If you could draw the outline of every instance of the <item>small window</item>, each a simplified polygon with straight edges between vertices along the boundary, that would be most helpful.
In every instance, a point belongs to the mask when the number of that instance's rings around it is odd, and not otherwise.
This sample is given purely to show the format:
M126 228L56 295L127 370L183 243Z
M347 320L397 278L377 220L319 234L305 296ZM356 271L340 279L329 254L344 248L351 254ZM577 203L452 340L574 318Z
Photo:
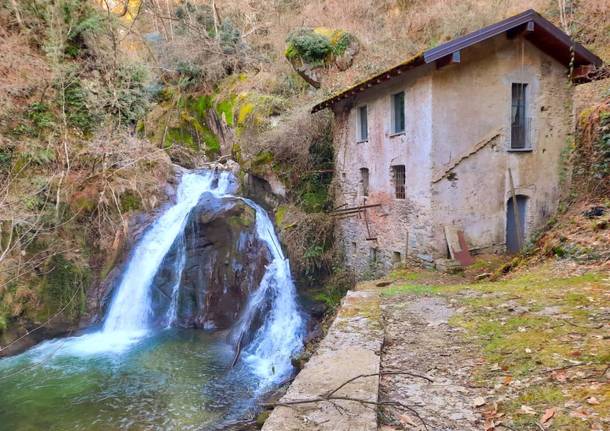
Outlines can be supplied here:
M369 169L367 168L360 168L361 183L362 189L362 195L364 196L368 196L369 192Z
M392 177L394 185L395 191L395 199L405 199L405 186L406 182L405 171L405 165L396 165L391 167L392 173Z
M523 83L512 83L512 90L511 117L511 149L527 149L529 145L527 138L528 120L526 116L526 104L527 84Z
M378 249L376 248L370 248L369 255L369 260L371 264L374 264L378 262Z
M368 109L366 105L358 108L358 142L368 141Z
M401 264L402 261L402 257L400 252L394 251L393 254L393 263L396 265Z
M405 111L404 107L405 93L403 92L392 95L392 133L395 134L401 133L405 131Z

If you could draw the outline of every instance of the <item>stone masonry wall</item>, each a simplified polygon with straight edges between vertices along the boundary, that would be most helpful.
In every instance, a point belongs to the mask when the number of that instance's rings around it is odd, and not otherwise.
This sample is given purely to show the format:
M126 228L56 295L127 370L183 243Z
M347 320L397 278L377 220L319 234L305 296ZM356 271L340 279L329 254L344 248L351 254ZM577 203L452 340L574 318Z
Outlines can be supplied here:
M338 219L337 233L343 245L347 264L363 279L386 271L408 258L432 264L435 259L448 257L443 228L451 224L463 230L472 250L504 251L506 234L506 202L510 195L508 168L512 171L516 193L528 196L526 227L526 236L543 224L556 209L560 190L561 151L566 147L572 129L571 114L571 89L563 66L521 38L509 39L502 35L462 51L461 62L438 69L433 64L419 67L335 106L335 134L337 198L335 206L354 207L366 204L378 206L352 216ZM527 83L527 115L531 117L532 152L510 152L510 126L511 86L513 82ZM405 91L406 131L398 135L391 135L391 95ZM406 199L396 199L391 171L392 165L406 165ZM368 108L369 135L367 142L357 142L357 108L364 105ZM363 196L360 168L369 168L369 195Z

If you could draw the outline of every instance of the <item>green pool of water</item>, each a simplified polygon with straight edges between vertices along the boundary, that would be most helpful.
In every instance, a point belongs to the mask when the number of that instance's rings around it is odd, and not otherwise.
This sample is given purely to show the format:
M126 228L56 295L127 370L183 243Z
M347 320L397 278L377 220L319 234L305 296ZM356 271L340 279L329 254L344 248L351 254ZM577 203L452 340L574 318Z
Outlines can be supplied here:
M15 357L0 360L0 431L58 430L210 430L226 421L241 417L254 406L259 383L246 367L230 368L234 353L221 337L197 330L168 330L143 339L121 353L98 353L91 355L74 355L65 353L66 346L58 343L40 347Z

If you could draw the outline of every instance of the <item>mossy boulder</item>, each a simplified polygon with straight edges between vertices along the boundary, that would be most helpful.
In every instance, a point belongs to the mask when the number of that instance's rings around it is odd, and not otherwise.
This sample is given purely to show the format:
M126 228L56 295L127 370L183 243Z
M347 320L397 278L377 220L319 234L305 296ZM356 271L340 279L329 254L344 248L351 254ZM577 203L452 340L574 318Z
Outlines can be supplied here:
M138 133L157 143L170 152L181 149L194 154L202 154L208 159L213 159L223 154L223 148L231 149L232 139L228 127L233 125L234 121L233 113L234 99L230 98L216 101L213 95L206 94L192 95L182 95L178 89L168 88L163 91L163 98L149 114L146 120L138 125Z
M229 197L219 197L207 192L202 196L199 203L193 210L187 221L184 233L185 268L179 275L174 268L179 249L178 243L172 247L161 266L153 284L152 299L153 314L158 320L158 325L163 325L170 302L173 287L180 276L180 292L178 297L177 322L182 327L229 329L238 319L247 303L249 296L259 285L272 257L266 245L258 236L256 228L256 215L255 210L239 198ZM262 319L254 319L253 325L246 338L250 337L260 326Z
M284 98L273 95L255 92L241 92L235 99L235 111L237 134L239 135L248 129L256 131L261 131L269 127L271 117L279 115L287 106L287 102Z
M285 52L285 56L290 62L295 70L303 79L316 88L320 87L319 69L334 64L340 70L346 70L352 65L354 57L359 51L359 43L353 35L341 29L332 29L323 27L315 28L300 28L291 32L286 40L287 44Z

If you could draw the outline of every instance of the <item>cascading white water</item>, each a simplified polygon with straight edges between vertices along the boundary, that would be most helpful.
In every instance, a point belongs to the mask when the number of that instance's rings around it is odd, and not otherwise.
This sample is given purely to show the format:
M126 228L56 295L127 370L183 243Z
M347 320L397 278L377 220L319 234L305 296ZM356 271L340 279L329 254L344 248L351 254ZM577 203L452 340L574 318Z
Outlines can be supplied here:
M236 182L230 173L183 174L176 201L146 231L135 247L126 266L101 329L78 336L49 340L15 357L0 360L0 378L5 384L0 394L0 421L9 430L25 426L29 429L89 429L92 423L98 428L125 430L133 428L179 430L217 429L220 424L244 417L259 396L287 377L292 370L290 357L301 348L304 323L296 302L296 290L291 278L289 262L283 254L271 221L266 212L252 201L233 195ZM198 236L197 225L203 219L188 215L197 207L205 218L209 204L210 212L234 208L235 200L242 200L256 212L255 232L241 232L232 250L244 250L239 263L251 256L269 262L258 286L238 286L251 292L238 321L234 323L231 333L243 343L240 364L229 368L234 352L221 334L181 328L166 330L190 312L188 303L194 278L188 270L211 253L191 254L205 237ZM245 280L250 280L261 273L252 264ZM206 191L215 195L200 199ZM31 415L34 403L38 414ZM162 296L162 306L155 302ZM193 233L193 242L186 240ZM71 414L65 414L67 404Z
M302 347L302 340L304 329L304 322L297 308L296 299L296 290L291 275L289 260L284 256L272 223L266 211L249 199L242 200L256 210L256 228L258 237L266 244L273 258L267 268L258 288L250 297L238 325L239 338L249 328L256 312L261 306L263 302L271 298L270 314L266 316L263 324L257 331L252 341L243 353L245 361L251 366L253 370L263 381L263 386L284 380L292 371L290 357Z
M101 330L81 336L48 341L32 350L31 354L44 356L55 348L60 354L83 355L123 351L152 331L151 323L151 293L153 280L170 249L176 246L176 257L172 263L174 279L169 306L162 320L168 328L177 320L177 306L182 275L186 259L185 253L184 230L190 213L197 204L203 193L210 192L221 198L240 199L256 211L256 235L267 247L272 258L259 285L250 295L240 318L234 325L233 332L239 340L249 330L256 315L263 309L267 310L262 323L247 346L243 346L242 360L259 377L261 390L288 377L292 370L290 358L301 348L304 329L304 322L296 301L296 291L291 275L289 262L283 253L272 223L266 211L251 200L233 195L235 184L234 177L228 172L215 173L209 172L184 174L178 189L176 203L165 211L147 230L134 249L122 277Z
M126 349L149 333L151 284L163 260L176 240L182 237L185 225L189 215L203 193L210 192L220 196L232 191L234 184L232 175L228 172L215 173L209 170L202 173L187 173L183 175L177 191L176 203L165 211L147 230L134 248L115 294L101 330L80 336L63 339L50 340L32 349L31 354L44 356L54 349L61 355L88 355L109 352L120 352ZM175 311L170 309L176 305L173 297L167 317L172 318ZM175 271L179 279L182 269L176 267ZM180 261L174 265L181 265Z
M202 174L188 173L184 175L178 188L176 204L163 213L146 232L134 250L122 278L104 323L103 332L108 333L122 333L128 336L138 336L148 330L150 317L150 286L164 258L178 237L182 234L188 216L204 192L211 192L221 195L227 193L230 182L230 172L222 172L218 177L212 172L206 172Z
M180 287L182 280L182 276L186 261L186 253L183 233L177 239L177 248L176 246L177 254L176 261L174 264L174 271L175 282L172 288L170 305L166 314L166 328L170 328L177 320L178 308L178 303Z

